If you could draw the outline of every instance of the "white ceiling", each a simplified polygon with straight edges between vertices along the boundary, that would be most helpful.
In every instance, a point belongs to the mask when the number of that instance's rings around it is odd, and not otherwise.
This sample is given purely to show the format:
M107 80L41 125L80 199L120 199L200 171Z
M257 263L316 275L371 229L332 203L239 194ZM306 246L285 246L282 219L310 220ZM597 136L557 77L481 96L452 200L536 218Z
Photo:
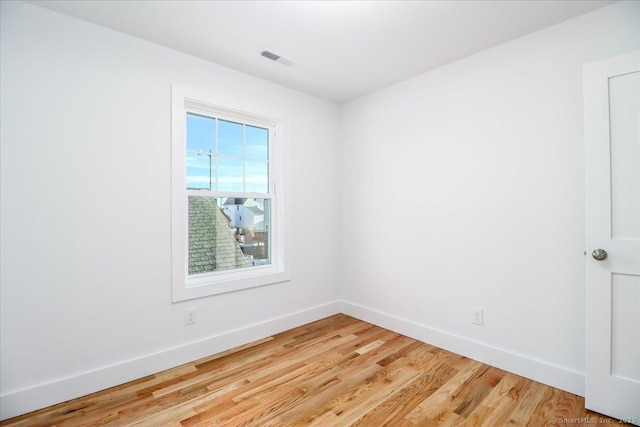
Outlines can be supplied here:
M612 3L612 0L460 1L149 1L117 1L36 0L31 3L197 56L264 79L335 102L341 103L459 59ZM296 65L290 68L259 56L264 49L294 60Z

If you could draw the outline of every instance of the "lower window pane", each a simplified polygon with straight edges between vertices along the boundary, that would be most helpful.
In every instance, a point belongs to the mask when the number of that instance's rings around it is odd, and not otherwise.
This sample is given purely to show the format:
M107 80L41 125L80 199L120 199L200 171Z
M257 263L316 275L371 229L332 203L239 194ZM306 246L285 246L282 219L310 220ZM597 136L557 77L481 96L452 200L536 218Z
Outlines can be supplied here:
M189 260L188 271L189 275L271 264L269 235L270 223L270 199L242 198L218 198L202 196L189 196L189 225L188 229L189 239Z

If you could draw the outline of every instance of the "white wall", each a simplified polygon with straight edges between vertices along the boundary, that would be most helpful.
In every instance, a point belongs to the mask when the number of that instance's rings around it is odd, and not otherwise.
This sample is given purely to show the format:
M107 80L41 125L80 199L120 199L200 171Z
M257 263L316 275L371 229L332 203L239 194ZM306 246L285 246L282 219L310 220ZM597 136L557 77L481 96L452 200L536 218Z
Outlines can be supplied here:
M585 345L585 208L582 79L582 64L640 48L640 2L622 2L467 58L345 104L342 111L342 209L349 212L349 233L343 247L346 312L530 377L578 393L583 393ZM485 326L471 325L471 307L484 307ZM403 203L407 215L398 218L396 204Z
M1 368L2 418L110 386L335 313L337 277L335 248L338 225L335 210L337 179L338 106L178 52L23 3L2 1L1 16L1 175ZM219 94L219 105L282 119L287 148L285 161L286 221L292 237L289 250L293 281L172 305L170 276L170 86L172 82ZM184 327L184 309L197 308L197 325Z
M189 56L27 4L1 2L1 187L0 410L3 418L132 379L337 312L342 311L564 389L581 393L584 362L584 153L582 135L582 64L640 47L640 2L620 3L479 54L338 107L334 105ZM177 304L170 304L170 86L172 82L218 92L220 105L261 113L269 111L287 123L287 222L293 237L290 250L294 281ZM470 324L471 306L485 309L485 327ZM197 307L198 324L184 327L184 308ZM410 217L397 216L399 202Z

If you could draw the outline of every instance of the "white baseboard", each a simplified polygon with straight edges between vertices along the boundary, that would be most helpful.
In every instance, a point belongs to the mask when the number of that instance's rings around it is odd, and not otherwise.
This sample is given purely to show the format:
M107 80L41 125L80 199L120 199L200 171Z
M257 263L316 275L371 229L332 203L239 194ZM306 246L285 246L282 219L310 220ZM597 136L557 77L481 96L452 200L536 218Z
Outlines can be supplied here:
M501 369L574 394L584 396L585 378L584 373L547 363L527 356L451 334L437 329L392 315L378 311L349 302L344 301L340 302L340 311L345 314L421 341Z
M210 337L197 341L105 367L10 393L0 396L0 420L3 420L102 390L134 380L254 341L339 313L341 306L339 302L332 302L232 331Z
M118 385L214 354L336 314L342 313L481 362L584 397L584 373L553 365L527 356L451 334L405 319L345 301L336 301L214 336L198 341L83 373L0 396L0 421L16 416Z

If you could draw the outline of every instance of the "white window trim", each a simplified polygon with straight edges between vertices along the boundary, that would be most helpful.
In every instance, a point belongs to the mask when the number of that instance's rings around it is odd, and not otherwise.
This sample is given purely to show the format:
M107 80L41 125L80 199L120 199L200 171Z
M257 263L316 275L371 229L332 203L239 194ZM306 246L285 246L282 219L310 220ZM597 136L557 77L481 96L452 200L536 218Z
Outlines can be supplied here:
M172 84L171 141L172 207L171 213L172 221L172 301L177 302L291 280L291 275L285 268L285 238L284 211L281 162L282 154L282 124L279 120L218 106L210 101L214 98L205 92ZM269 142L270 181L272 220L270 233L271 245L271 265L257 266L188 276L188 235L187 228L188 210L186 182L186 112L190 112L239 121L247 124L268 125L274 132ZM261 198L261 193L255 193L255 197ZM243 193L252 198L253 193Z

